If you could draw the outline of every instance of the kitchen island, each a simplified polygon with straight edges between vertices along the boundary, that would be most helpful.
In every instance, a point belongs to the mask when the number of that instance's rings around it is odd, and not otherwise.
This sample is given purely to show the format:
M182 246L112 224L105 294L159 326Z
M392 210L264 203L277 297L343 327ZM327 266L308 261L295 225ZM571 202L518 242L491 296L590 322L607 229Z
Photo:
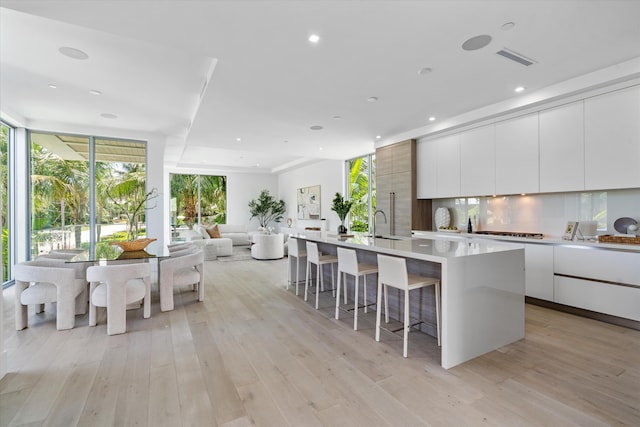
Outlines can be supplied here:
M290 236L300 240L303 245L305 240L317 242L322 253L336 254L338 246L356 249L360 261L376 263L377 253L407 258L407 267L410 273L441 277L441 323L441 366L448 369L476 357L518 340L524 337L524 298L525 288L524 245L487 241L468 241L444 238L376 238L355 235L346 239L327 233L302 233ZM411 309L412 313L431 312L433 299L419 298L417 304L423 304ZM398 315L390 310L391 317Z

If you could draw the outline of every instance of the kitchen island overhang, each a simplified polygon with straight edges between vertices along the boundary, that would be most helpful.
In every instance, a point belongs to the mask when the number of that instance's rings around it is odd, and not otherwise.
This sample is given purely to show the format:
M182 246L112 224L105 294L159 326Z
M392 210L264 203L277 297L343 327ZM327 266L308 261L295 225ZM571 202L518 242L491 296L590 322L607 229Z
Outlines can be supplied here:
M441 366L447 369L516 341L524 337L524 297L525 291L524 246L520 244L464 239L430 238L374 238L361 235L346 238L324 232L294 234L291 238L316 242L323 252L335 254L338 246L356 249L360 258L368 262L374 261L378 253L407 258L408 269L412 274L437 275L441 278L441 305L442 309L441 338Z

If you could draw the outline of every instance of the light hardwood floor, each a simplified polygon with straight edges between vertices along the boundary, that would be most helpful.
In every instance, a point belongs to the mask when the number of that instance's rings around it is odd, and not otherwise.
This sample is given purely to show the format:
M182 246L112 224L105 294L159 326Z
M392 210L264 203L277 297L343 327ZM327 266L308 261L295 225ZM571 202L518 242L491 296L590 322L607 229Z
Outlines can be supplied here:
M155 292L151 319L143 319L141 309L128 312L128 333L108 338L103 314L98 327L89 327L87 316L76 317L76 329L57 332L51 306L43 315L29 314L29 329L15 332L12 288L4 291L5 339L10 371L0 383L0 425L108 426L113 425L170 426L376 426L381 425L404 426L571 426L640 425L640 332L533 306L526 306L526 338L447 371L439 366L439 351L434 338L422 333L410 333L409 359L402 358L402 337L383 332L381 344L374 341L374 310L360 316L359 331L353 331L351 314L343 314L338 322L333 317L331 293L323 293L320 311L282 287L286 280L286 261L253 261L206 262L206 301L198 304L195 293L186 289L177 291L175 311L161 313Z

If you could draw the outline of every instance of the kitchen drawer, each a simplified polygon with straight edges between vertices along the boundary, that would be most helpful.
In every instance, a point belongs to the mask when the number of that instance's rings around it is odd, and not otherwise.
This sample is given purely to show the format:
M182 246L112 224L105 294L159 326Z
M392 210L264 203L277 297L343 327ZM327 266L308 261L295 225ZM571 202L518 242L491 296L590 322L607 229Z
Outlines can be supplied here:
M580 308L638 321L640 321L640 289L626 286L622 286L560 276L554 276L554 302Z
M557 246L554 250L554 273L575 276L582 278L599 280L627 284L640 285L640 253L615 251L611 250L600 250L588 248L574 248Z

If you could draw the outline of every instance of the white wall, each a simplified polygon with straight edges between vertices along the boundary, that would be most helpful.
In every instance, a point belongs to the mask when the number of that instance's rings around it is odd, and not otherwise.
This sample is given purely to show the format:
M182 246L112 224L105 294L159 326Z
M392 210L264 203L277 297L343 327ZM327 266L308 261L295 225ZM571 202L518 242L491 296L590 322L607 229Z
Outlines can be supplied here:
M331 210L331 203L336 192L344 193L344 175L345 163L341 160L326 160L278 174L278 190L279 198L285 200L287 209L285 220L281 225L286 225L286 218L291 217L293 221L293 228L303 229L307 227L318 227L322 225L322 221L314 220L302 220L297 218L297 189L317 185L321 185L321 218L326 219L326 225L328 230L336 231L339 221L336 213Z

